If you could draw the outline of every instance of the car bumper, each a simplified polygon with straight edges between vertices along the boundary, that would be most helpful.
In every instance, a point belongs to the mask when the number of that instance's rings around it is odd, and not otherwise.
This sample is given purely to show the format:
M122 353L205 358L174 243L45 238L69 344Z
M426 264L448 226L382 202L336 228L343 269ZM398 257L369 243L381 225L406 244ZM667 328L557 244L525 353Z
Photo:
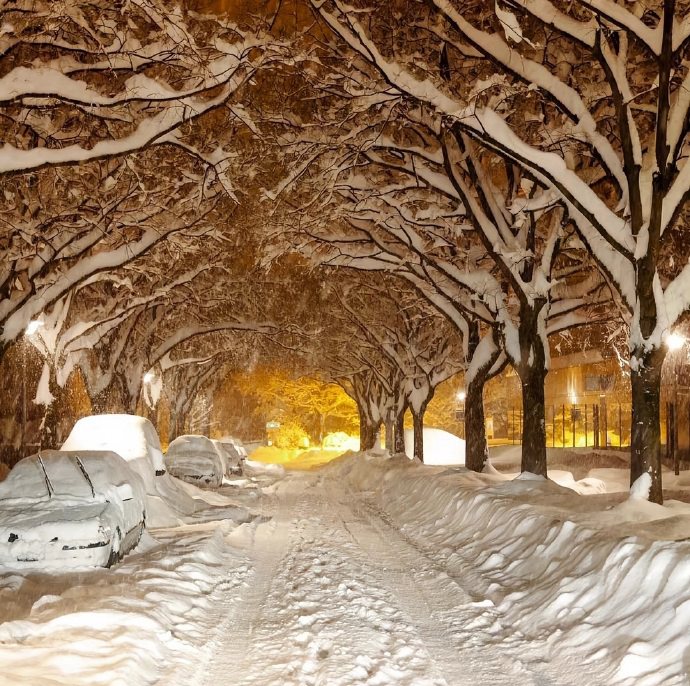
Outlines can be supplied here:
M32 540L22 540L21 533L18 538L12 542L4 542L0 544L0 567L21 568L48 568L52 566L105 566L108 561L110 550L110 539L104 536L94 540L52 540L48 541Z

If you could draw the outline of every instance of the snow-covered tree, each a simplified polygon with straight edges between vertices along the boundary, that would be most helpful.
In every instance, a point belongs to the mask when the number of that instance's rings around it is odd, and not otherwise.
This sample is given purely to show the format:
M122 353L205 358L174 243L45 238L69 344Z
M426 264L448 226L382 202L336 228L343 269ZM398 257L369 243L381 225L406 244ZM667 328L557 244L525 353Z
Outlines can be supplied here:
M349 321L352 340L357 346L356 354L362 361L379 359L379 363L370 366L379 376L379 384L388 397L385 405L379 413L386 428L387 441L398 449L404 446L402 428L405 410L409 409L413 418L414 436L414 456L423 461L423 435L424 415L438 385L460 371L464 366L461 343L454 328L413 291L403 289L395 279L379 276L365 280L361 277L343 291L335 293L345 319L341 327ZM381 358L386 361L381 370Z
M527 171L535 180L556 194L616 292L629 320L633 418L631 481L647 471L653 478L651 499L661 502L659 430L659 379L666 350L663 339L689 307L687 260L674 256L672 250L684 244L681 217L690 182L686 154L688 127L688 26L683 5L672 0L654 3L579 2L570 4L511 0L509 10L499 4L465 7L450 0L431 0L427 3L357 2L355 7L336 0L312 1L314 8L359 59L376 68L392 93L424 102L443 118L449 130L471 137ZM425 45L412 38L413 30L430 36Z
M210 151L197 146L190 123L213 112L234 107L233 95L265 64L276 56L277 42L258 31L245 31L219 16L203 15L187 11L181 4L154 0L124 0L115 4L106 0L76 0L68 3L49 0L18 1L3 8L3 29L0 41L0 104L3 114L0 125L4 145L0 153L0 173L7 174L54 165L73 164L130 153L153 145L172 144L191 148L221 175L231 152L220 147ZM241 106L235 114L244 119Z
M546 475L544 383L549 361L548 334L586 322L586 309L609 299L608 289L590 261L579 237L565 218L557 194L525 173L519 165L479 148L471 138L453 127L426 102L391 88L374 63L351 51L334 49L322 58L308 82L321 106L307 117L272 124L277 143L291 155L285 178L271 193L278 200L289 194L288 210L277 233L294 232L298 248L317 261L369 270L396 271L453 321L468 343L470 323L483 343L471 345L476 361L468 370L472 425L483 434L483 420L473 412L484 382L500 369L504 353L521 376L525 411L523 427L523 470ZM295 223L296 206L306 214Z

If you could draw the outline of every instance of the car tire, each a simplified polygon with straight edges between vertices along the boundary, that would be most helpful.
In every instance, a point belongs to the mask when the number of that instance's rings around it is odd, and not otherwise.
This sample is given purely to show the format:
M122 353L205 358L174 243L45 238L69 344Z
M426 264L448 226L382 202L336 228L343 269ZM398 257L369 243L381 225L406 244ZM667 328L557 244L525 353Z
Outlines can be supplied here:
M132 549L136 548L138 545L140 541L144 531L145 527L145 523L142 521L139 526L139 531L137 535L136 539L132 547Z
M111 548L108 560L106 566L109 568L118 562L124 556L121 550L122 540L122 535L119 527L117 527L111 543Z

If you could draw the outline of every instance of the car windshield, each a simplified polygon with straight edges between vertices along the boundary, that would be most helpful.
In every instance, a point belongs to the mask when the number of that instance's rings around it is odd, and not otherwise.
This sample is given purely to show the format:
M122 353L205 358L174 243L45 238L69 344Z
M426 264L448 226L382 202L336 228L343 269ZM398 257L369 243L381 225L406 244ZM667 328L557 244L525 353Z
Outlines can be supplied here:
M18 463L12 470L7 478L0 486L0 499L31 498L55 496L60 497L92 498L92 491L91 486L81 471L77 462L72 456L62 454L51 451L50 455L43 455L40 461L38 455L26 458Z

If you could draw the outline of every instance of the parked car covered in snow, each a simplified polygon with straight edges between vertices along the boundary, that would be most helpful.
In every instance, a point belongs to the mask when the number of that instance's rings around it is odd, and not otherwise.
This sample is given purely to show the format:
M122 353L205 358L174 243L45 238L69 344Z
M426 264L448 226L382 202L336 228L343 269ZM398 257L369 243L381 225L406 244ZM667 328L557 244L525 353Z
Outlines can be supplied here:
M137 545L145 525L146 514L144 484L140 478L118 454L104 451L62 451L48 450L20 460L0 485L0 565L15 567L70 567L87 565L110 566Z
M182 480L200 487L215 488L221 485L225 470L223 460L216 447L211 440L204 436L198 435L183 435L173 440L169 445L165 458L166 467L170 474Z
M248 454L241 441L230 436L226 436L222 438L214 441L225 456L226 467L225 472L228 475L235 475L243 473L243 466Z
M155 427L148 419L136 415L116 414L104 414L85 417L77 421L61 449L66 451L79 450L109 450L117 453L142 477L149 493L153 491L153 477L165 475L165 465L159 439Z

